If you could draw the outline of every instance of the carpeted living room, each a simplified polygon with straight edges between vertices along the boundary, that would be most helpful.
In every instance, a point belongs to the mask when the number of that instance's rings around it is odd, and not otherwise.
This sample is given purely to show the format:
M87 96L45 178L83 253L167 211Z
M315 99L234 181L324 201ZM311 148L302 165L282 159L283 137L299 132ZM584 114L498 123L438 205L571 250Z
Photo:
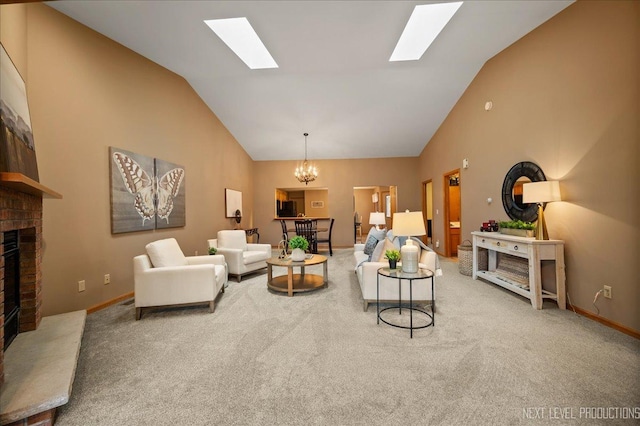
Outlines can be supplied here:
M375 303L363 312L359 286L353 270L352 249L339 249L329 259L329 283L326 289L290 297L267 290L265 273L250 276L240 282L231 281L212 315L205 306L151 310L135 322L133 300L127 300L88 316L73 392L69 403L58 410L57 425L116 424L476 424L514 424L526 419L527 410L544 407L546 420L571 414L583 424L600 423L601 413L581 413L580 407L637 407L640 390L636 372L640 363L640 343L634 338L548 302L537 312L525 299L491 284L460 274L456 261L442 260L443 275L436 278L436 326L415 331L411 340L408 331L377 324Z
M617 0L463 2L375 1L202 1L150 0L144 2L0 0L0 344L0 425L229 424L633 424L640 419L640 289L634 267L640 257L640 187L640 126L640 2ZM147 247L169 240L178 243L183 259L212 275L197 303L180 303L190 294L188 272L172 273L172 279L138 281L141 268L150 277L161 269ZM397 59L394 48L415 14L439 8L448 10L448 20L418 57ZM216 25L237 19L246 21L278 64L253 66L228 44ZM311 221L308 235L327 234L306 268L307 281L279 260L281 239L304 234L293 225L301 219ZM369 236L380 228L418 240L402 253L399 269L377 272L388 265L383 237L372 246ZM419 261L421 269L400 283L401 314L394 306L397 290L385 281ZM420 214L422 231L400 231L402 212ZM553 197L535 199L525 192L540 182L554 189ZM262 246L259 260L239 262L251 243ZM242 251L231 256L225 235L240 235ZM383 295L381 321L377 320L376 279L381 277ZM406 310L408 298L415 296L423 312ZM393 328L384 321L417 328Z

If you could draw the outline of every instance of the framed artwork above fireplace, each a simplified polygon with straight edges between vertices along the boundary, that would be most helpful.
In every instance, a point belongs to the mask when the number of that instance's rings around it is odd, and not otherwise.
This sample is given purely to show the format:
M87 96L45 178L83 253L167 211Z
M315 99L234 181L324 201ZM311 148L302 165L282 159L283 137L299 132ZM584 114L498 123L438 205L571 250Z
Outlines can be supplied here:
M38 182L39 180L34 141L31 124L25 83L4 47L0 43L0 172L20 173Z

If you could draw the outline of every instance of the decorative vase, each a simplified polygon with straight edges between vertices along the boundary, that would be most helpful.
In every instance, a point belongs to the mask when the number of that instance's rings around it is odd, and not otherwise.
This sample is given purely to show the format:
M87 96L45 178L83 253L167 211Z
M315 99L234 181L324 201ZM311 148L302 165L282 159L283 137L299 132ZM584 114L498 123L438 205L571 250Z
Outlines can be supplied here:
M397 264L397 260L393 260L389 259L389 266L391 270L396 269Z
M306 256L305 251L299 248L296 248L292 250L291 256L290 256L292 261L304 261Z

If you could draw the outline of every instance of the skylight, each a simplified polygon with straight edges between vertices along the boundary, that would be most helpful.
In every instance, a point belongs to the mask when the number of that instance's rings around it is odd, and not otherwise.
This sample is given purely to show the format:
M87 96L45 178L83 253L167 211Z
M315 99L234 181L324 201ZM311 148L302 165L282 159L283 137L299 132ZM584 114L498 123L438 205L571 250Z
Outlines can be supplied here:
M278 68L278 66L252 27L246 17L237 18L206 20L204 21L225 44L251 69L255 69Z
M453 2L451 3L446 3L419 5L415 7L395 48L389 60L390 61L400 61L417 60L421 58L423 54L457 11L463 2Z

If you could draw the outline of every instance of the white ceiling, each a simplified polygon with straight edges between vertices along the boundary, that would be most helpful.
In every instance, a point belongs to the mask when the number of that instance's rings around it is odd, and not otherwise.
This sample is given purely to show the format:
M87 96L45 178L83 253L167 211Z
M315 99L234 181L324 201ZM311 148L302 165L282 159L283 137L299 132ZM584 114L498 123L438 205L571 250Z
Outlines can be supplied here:
M309 159L336 159L417 156L486 61L569 5L572 1L466 1L419 61L387 62L415 5L432 3L428 1L132 1L73 1L59 0L48 5L185 78L254 160L293 160L304 156L304 132L308 132ZM251 70L206 26L204 19L246 17L279 65L277 69Z

